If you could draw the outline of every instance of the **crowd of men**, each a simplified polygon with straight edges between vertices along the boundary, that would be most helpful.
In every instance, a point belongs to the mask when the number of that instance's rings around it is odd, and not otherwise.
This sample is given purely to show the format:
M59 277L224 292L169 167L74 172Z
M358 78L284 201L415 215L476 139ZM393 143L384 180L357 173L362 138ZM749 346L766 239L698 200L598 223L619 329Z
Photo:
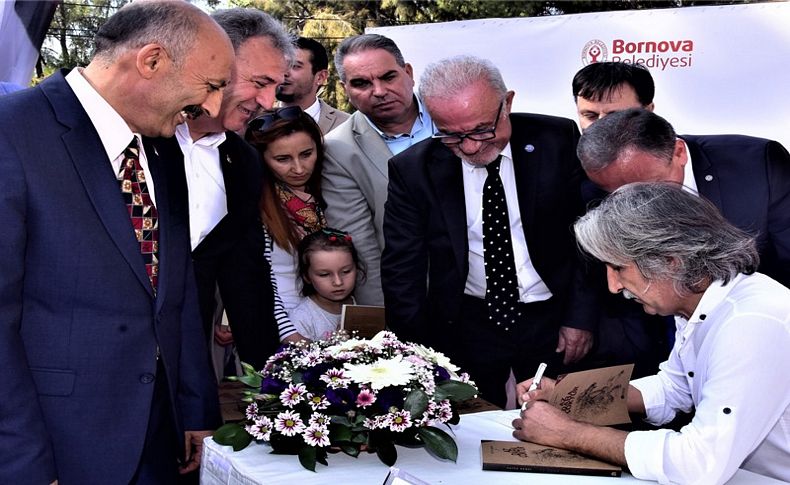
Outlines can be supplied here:
M426 67L416 92L413 71L394 41L375 33L349 37L338 46L333 62L355 113L348 115L318 97L328 77L329 58L322 44L308 38L292 39L280 23L259 10L235 8L207 14L186 2L145 1L125 5L99 29L90 65L56 73L34 88L0 96L0 241L0 363L4 367L0 410L0 483L174 483L199 467L203 440L220 424L215 376L209 365L207 342L235 343L242 360L260 368L279 345L277 295L263 251L259 214L261 160L239 134L256 114L278 107L298 106L316 121L325 135L322 191L328 225L350 232L368 274L357 286L356 303L385 306L388 326L401 337L438 348L473 376L483 398L504 408L508 376L515 375L525 409L513 425L516 438L573 449L628 466L633 476L669 483L723 483L740 467L790 481L790 373L790 186L790 156L781 143L740 135L678 136L669 122L653 112L655 87L649 72L639 65L606 62L587 65L571 81L579 122L553 116L512 112L514 96L495 65L484 59L464 55L438 61ZM556 375L560 370L634 362L637 370L628 395L629 410L660 426L682 411L696 413L681 431L628 432L576 423L541 401L553 381L527 393L528 378L541 361ZM218 324L224 308L231 328Z

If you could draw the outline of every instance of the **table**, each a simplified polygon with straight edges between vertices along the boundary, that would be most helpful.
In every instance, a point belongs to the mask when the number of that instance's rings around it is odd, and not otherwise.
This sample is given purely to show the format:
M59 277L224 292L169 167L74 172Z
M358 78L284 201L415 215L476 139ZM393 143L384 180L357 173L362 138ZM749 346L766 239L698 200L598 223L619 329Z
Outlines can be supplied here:
M480 439L513 440L511 422L518 414L518 410L506 411L492 411L463 415L459 424L452 427L459 450L457 463L436 459L420 448L412 449L397 446L398 458L395 466L424 481L434 484L483 484L578 485L599 484L618 485L650 482L639 480L624 472L620 478L491 471L482 471ZM315 473L302 468L296 455L271 455L269 445L253 443L242 451L233 452L231 446L221 446L208 437L204 443L200 475L200 485L328 484L381 485L387 476L388 467L379 461L377 455L363 453L356 459L342 453L330 454L328 458L329 467L318 464ZM727 485L761 485L784 483L740 469Z

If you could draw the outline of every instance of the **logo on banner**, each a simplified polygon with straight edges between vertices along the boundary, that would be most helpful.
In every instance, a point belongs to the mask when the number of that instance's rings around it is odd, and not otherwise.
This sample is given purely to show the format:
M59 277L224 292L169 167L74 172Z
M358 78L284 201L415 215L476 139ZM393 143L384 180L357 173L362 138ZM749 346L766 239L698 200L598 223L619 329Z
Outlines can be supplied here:
M586 43L582 50L582 61L584 65L598 62L602 62L607 60L608 53L606 45L602 40L595 39Z
M602 40L594 39L586 43L582 50L582 61L584 65L608 60L618 62L640 64L648 68L656 68L660 70L691 67L694 48L694 41L687 39L640 41L630 41L623 39L614 39L609 47Z

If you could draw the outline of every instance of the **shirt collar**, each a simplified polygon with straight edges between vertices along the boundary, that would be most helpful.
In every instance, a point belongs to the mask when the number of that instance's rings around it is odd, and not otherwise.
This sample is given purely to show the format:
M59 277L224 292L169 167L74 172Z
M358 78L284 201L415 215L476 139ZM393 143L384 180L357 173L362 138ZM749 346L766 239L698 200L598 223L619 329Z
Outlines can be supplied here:
M685 151L687 158L687 162L684 167L684 172L683 185L684 189L693 192L694 194L698 194L698 187L695 180L693 171L691 155L688 146L684 140L680 139L685 145Z
M721 280L717 280L710 284L704 293L693 313L687 322L691 323L702 323L712 311L724 301L732 290L743 279L748 276L742 273L737 275L726 284Z
M66 80L93 124L97 132L108 157L110 161L117 159L130 144L135 135L121 116L115 110L95 89L83 76L80 68L75 68L66 76Z
M318 98L316 97L315 102L303 111L306 113L313 118L313 119L317 121L319 117L320 113L320 103Z
M485 165L476 165L463 160L462 159L462 164L464 169L471 173L475 171L473 170L480 169L485 169ZM504 159L512 160L512 152L510 142L509 141L505 147L502 150L500 154Z
M177 125L175 134L180 145L185 146L201 146L211 148L216 148L227 139L225 132L211 133L205 135L197 140L193 141L187 123L183 123L178 125Z
M388 135L379 129L376 125L368 116L363 114L364 118L383 140L393 140L404 136L408 136L422 129L428 124L430 123L430 119L425 111L422 103L419 97L415 93L412 98L416 100L418 108L418 115L413 125L410 133L403 133L395 135Z

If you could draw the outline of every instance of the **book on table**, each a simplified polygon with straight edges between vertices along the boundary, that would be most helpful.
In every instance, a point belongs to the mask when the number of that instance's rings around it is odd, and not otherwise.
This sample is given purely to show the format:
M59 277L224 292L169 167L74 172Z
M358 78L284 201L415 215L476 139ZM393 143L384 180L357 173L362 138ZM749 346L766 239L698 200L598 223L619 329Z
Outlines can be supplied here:
M483 470L496 471L510 471L543 473L621 477L622 470L620 466L614 465L567 450L526 442L517 441L513 442L507 441L481 440Z

